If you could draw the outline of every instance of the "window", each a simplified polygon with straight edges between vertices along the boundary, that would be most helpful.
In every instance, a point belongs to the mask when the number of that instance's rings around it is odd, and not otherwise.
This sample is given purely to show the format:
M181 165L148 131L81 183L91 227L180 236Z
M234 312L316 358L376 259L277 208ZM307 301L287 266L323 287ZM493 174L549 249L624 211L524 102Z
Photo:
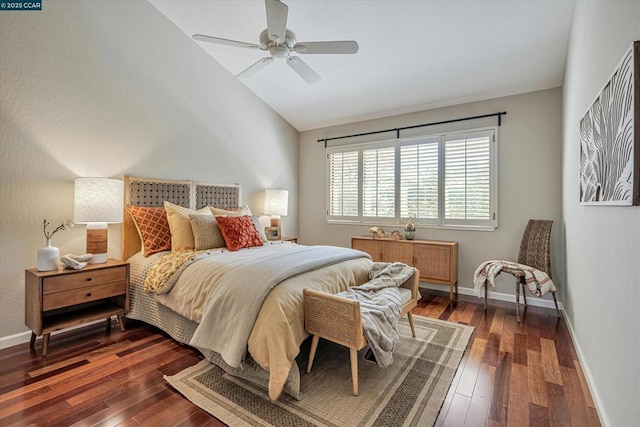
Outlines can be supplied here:
M333 147L327 148L328 190L327 214L329 222L348 222L386 224L401 224L414 215L419 223L438 227L493 228L497 227L496 208L496 155L495 128L468 132L399 139L390 141Z

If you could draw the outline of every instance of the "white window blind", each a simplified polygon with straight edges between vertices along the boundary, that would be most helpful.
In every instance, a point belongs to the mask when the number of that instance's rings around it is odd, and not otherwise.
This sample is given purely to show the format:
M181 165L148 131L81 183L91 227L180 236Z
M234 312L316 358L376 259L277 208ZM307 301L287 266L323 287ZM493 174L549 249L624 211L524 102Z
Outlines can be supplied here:
M350 146L333 147L327 148L328 182L328 204L327 213L329 221L345 221L375 224L404 224L409 216L417 217L418 222L429 226L456 227L481 227L494 229L497 225L496 207L497 195L497 184L495 127L476 131L445 134Z
M368 149L363 150L363 183L362 187L363 199L363 216L375 218L395 218L395 147L391 147Z
M337 152L329 154L329 215L333 217L356 217L360 214L358 210L359 190L358 166L359 160L359 153L356 151L347 151L345 152Z
M491 207L490 190L491 186L490 161L490 144L492 136L487 134L448 136L445 141L445 219L485 220L489 220L491 215Z
M438 218L438 205L439 201L438 192L438 138L401 146L400 153L401 174L400 179L400 214L401 218L407 218L411 215L417 218L430 220Z

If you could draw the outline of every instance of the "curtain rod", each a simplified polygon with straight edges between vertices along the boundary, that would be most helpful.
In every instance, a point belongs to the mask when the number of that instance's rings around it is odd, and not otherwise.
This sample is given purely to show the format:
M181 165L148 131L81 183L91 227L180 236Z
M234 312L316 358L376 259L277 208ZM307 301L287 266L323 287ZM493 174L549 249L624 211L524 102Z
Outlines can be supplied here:
M324 142L326 147L328 141L347 138L370 135L395 131L397 138L400 138L400 131L408 129L451 123L484 118L498 116L498 126L501 126L501 116L507 114L506 110L505 112L501 112L483 115L454 119L442 121L409 126L388 129L355 134L336 137L318 139L317 142Z

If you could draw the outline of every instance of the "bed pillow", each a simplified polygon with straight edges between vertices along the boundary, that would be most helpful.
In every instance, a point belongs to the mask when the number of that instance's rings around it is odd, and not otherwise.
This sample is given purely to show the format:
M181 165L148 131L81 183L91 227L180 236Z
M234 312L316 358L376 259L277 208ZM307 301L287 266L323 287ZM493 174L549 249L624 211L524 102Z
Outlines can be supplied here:
M189 216L194 238L195 250L203 250L215 248L225 247L225 241L215 218L213 215L199 214L190 214Z
M268 241L264 229L259 220L259 217L255 215L252 215L252 219L255 226L260 236L263 241L263 243L267 243Z
M164 204L167 214L168 221L171 232L171 243L172 251L193 250L195 246L194 236L189 215L193 214L212 215L208 206L197 210L187 208L165 201Z
M226 244L227 248L232 251L244 248L262 246L263 242L250 216L217 216L215 217Z
M168 222L166 211L164 207L147 207L135 206L129 205L127 209L138 231L142 245L142 252L145 257L157 252L171 250L171 234Z
M229 209L222 209L211 207L209 208L212 214L218 216L218 215L229 216L243 216L247 215L250 216L253 214L247 204L237 208Z

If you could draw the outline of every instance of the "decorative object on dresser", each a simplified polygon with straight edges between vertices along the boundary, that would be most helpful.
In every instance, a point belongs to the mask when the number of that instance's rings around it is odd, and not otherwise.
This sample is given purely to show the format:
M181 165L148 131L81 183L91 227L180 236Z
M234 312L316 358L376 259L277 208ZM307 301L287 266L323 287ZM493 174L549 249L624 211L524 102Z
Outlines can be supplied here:
M122 201L123 197L123 182L115 179L101 178L76 178L74 185L74 214L73 219L75 223L87 223L86 242L86 252L94 255L88 262L90 264L107 262L108 240L108 223L121 223L123 219Z
M409 218L408 221L405 225L404 230L404 235L405 239L409 240L413 240L415 239L416 229L416 225L414 222L414 218L415 218L412 214Z
M55 233L61 230L68 230L73 227L73 223L70 221L66 221L51 232L46 231L49 224L45 218L43 221L43 230L46 240L46 246L37 251L37 271L50 271L58 269L59 259L59 249L51 245L51 239Z
M372 233L372 238L377 239L398 240L402 240L402 236L398 230L394 230L394 231L390 233L386 233L382 227L373 226L369 230L369 232Z
M265 229L265 233L269 240L280 240L281 236L281 216L286 216L288 213L288 190L265 190L264 215L271 215L271 226ZM278 229L276 234L274 228Z
M366 252L370 254L374 262L402 262L419 270L421 280L426 282L435 284L448 285L450 300L454 302L454 286L457 300L458 282L458 243L453 241L419 240L391 240L360 236L352 238L352 248Z
M42 355L46 357L51 332L67 328L103 318L107 318L107 327L110 328L110 317L114 315L118 317L121 330L125 330L122 315L129 311L129 263L109 259L106 263L91 265L82 270L59 270L48 272L39 272L34 268L25 270L25 323L32 330L30 347L34 347L36 336L43 335Z

